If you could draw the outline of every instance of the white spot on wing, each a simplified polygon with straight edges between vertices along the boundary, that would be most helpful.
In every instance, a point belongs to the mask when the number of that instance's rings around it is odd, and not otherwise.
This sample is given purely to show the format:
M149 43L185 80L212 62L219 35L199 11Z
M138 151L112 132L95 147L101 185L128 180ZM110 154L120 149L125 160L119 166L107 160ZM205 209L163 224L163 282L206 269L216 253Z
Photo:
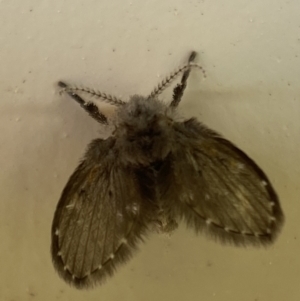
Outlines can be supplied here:
M118 222L123 222L124 218L124 217L122 213L123 212L117 212L117 218Z
M65 207L69 210L70 210L74 208L75 204L70 204Z
M209 225L213 222L212 221L211 219L206 219L206 224Z
M134 215L137 215L139 211L139 205L136 203L132 203L134 204L128 205L126 207L126 211Z
M238 163L237 166L237 168L241 170L244 169L245 165L242 163Z
M188 195L189 198L192 202L194 200L194 196L192 192L189 192Z
M261 185L265 187L269 184L265 181L261 181Z
M127 244L127 242L128 242L126 238L122 238L121 241L122 244Z

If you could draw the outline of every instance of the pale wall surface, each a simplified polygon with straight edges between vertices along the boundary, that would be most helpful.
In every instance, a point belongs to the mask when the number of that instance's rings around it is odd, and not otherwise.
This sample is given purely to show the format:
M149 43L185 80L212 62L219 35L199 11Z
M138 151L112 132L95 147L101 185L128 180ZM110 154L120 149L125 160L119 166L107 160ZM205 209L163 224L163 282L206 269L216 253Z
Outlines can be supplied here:
M265 301L300 300L300 238L299 234L300 196L299 148L300 142L300 1L267 0L195 1L168 0L150 1L110 1L72 0L58 1L0 0L0 91L1 95L0 124L1 139L0 146L0 229L1 245L0 300L10 301L27 300L90 300L123 301L146 300ZM59 96L54 83L60 79L97 88L124 98L136 93L147 94L161 79L186 58L192 48L200 53L198 62L205 67L208 77L204 82L200 72L194 72L180 110L186 116L195 116L241 147L264 169L277 189L287 221L277 242L269 249L246 249L220 245L204 237L198 237L181 226L171 237L153 235L130 262L119 270L106 284L91 291L78 291L66 285L54 271L50 257L50 230L53 214L62 189L90 140L99 135L99 126L68 98ZM164 95L167 101L171 92Z

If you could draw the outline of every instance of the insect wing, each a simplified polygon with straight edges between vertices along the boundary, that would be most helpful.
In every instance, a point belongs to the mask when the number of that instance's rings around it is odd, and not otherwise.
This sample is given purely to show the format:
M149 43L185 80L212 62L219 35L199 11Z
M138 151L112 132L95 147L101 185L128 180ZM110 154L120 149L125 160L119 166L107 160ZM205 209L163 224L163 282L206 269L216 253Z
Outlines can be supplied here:
M266 244L272 242L275 238L283 221L283 216L277 195L267 177L254 161L231 143L214 132L206 128L194 119L190 119L183 124L180 130L178 141L184 141L174 156L174 185L173 190L176 194L167 197L178 200L173 208L177 208L176 214L184 218L189 226L198 231L203 231L224 242L232 242L236 244ZM173 193L170 188L169 194Z
M55 213L52 228L52 256L54 265L61 276L68 282L78 288L93 286L96 282L100 282L108 275L112 275L113 271L117 264L125 261L130 257L131 253L145 228L138 222L140 199L134 178L130 173L118 164L117 156L113 151L114 139L102 140L98 139L91 143L84 159L70 178L63 192Z

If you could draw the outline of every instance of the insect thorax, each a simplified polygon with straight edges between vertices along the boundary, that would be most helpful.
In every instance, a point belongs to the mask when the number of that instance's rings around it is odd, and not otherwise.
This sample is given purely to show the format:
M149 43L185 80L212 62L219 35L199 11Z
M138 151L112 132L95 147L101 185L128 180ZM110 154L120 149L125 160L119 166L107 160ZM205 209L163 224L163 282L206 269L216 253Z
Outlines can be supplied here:
M115 133L117 146L121 149L125 160L132 163L147 165L165 158L170 153L173 139L174 139L172 130L174 114L174 111L158 100L156 99L149 99L134 95L129 101L129 102L120 108L117 113L116 124L116 129Z

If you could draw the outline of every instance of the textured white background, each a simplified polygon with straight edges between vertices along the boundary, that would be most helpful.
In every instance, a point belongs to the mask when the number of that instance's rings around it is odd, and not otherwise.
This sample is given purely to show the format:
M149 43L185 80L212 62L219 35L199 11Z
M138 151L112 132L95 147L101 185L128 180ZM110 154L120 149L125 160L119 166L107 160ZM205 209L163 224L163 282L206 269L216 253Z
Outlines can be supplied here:
M0 0L0 7L0 209L0 299L5 301L32 300L87 300L124 301L147 300L264 301L300 300L300 250L299 221L300 171L300 0L262 0L199 1L193 0L112 1L89 0L42 1L32 0ZM53 214L62 189L84 151L86 144L99 134L100 128L82 109L69 99L58 95L55 84L60 79L97 88L125 99L133 93L147 94L166 75L186 59L191 49L199 52L198 62L206 69L208 77L203 82L201 72L194 71L189 82L189 87L180 108L185 116L195 116L237 144L253 158L267 173L277 190L286 216L286 223L276 243L269 249L246 249L220 245L204 237L198 237L181 226L171 237L152 235L133 259L102 286L90 291L78 291L66 285L54 271L50 257L50 230ZM164 96L169 101L170 90Z

